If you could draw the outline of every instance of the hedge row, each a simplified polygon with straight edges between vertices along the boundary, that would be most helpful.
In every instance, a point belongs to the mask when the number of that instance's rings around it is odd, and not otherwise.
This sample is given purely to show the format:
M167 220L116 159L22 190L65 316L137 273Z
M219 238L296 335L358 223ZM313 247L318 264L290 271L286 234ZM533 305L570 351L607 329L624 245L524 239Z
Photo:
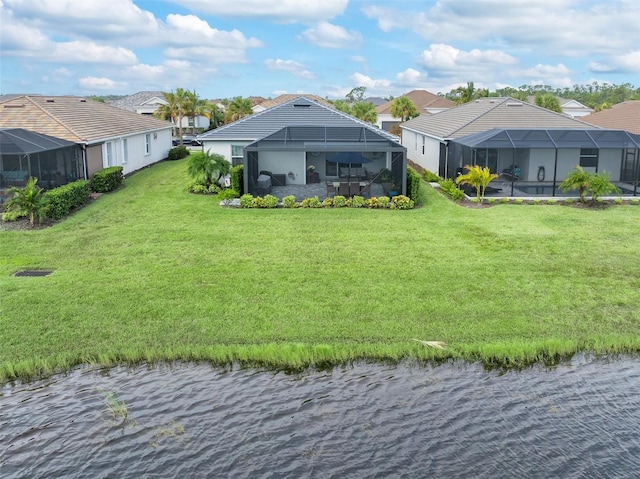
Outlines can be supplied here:
M93 191L103 193L115 190L117 188L122 184L123 178L123 168L120 166L113 166L100 170L93 175L91 182L91 188Z
M243 177L244 171L244 165L237 165L232 167L230 173L230 177L231 189L236 190L241 196L244 192L244 181Z
M407 173L406 177L407 181L407 196L413 200L414 202L418 202L419 198L420 185L421 181L421 177L416 170L411 167L407 167Z
M349 198L340 195L333 197L329 197L321 200L316 196L306 198L299 202L296 201L295 196L291 195L282 198L282 208L354 208L387 209L410 209L414 208L415 202L407 196L401 195L390 198L386 196L374 197L367 199L357 195ZM240 197L240 208L277 208L280 204L277 197L269 194L262 197L259 196L255 197L250 194L245 194Z
M72 209L84 205L89 199L91 191L91 183L87 180L78 180L47 191L45 194L48 199L47 213L47 217L54 219L60 219L69 214Z

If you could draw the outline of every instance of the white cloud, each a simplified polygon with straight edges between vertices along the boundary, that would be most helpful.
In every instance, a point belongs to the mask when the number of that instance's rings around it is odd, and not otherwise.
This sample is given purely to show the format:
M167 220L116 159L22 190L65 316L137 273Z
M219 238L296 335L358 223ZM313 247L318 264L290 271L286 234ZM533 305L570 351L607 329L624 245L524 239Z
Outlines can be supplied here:
M634 51L625 54L611 57L606 63L598 62L590 62L588 66L589 70L595 73L624 72L629 73L640 72L640 50Z
M428 71L430 76L440 77L445 76L453 76L475 78L488 75L493 76L497 73L496 68L509 66L517 64L517 60L510 55L498 50L485 50L473 49L469 51L464 51L447 44L433 44L421 53L419 63Z
M366 63L366 61L367 61L365 57L359 55L355 55L351 57L351 59L353 62L362 63Z
M247 48L262 47L262 42L255 38L246 38L243 33L237 30L227 31L223 31L213 28L205 21L193 15L181 15L171 14L167 16L167 27L171 34L171 38L166 40L175 45L188 45L192 46L196 45L212 47L223 47L238 50L243 50Z
M348 4L348 0L306 0L302 2L298 0L253 0L231 1L220 0L216 1L206 0L174 0L178 3L192 10L224 17L253 17L269 19L285 23L325 21L331 19L343 13Z
M303 65L297 62L292 60L272 59L268 59L264 62L267 69L271 71L285 71L297 76L304 78L311 79L315 78L315 75L304 67Z
M359 46L362 41L362 37L360 33L353 31L348 31L344 28L327 22L321 22L315 26L304 31L301 36L308 41L319 46L327 48L354 48Z
M533 67L517 73L521 76L529 79L528 84L542 84L557 87L571 87L575 82L572 81L570 77L571 71L563 64L559 64L555 66L549 65L538 64Z
M386 91L392 84L391 80L383 79L373 79L368 76L358 72L355 72L350 78L354 85L359 86L363 86L367 88L367 94L370 95L382 91Z
M123 87L126 86L126 83L117 82L108 78L100 77L102 78L92 77L83 77L78 80L78 83L81 88L88 91L105 91L110 92Z
M404 71L396 74L396 82L398 85L410 87L417 87L424 84L427 81L428 75L411 68L409 68Z

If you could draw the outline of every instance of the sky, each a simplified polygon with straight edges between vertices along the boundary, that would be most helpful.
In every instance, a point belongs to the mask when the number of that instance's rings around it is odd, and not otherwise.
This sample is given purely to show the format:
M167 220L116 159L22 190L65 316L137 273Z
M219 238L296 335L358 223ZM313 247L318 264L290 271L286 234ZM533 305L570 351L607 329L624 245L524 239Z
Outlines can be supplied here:
M441 94L472 81L476 87L494 89L539 84L560 88L597 83L640 85L640 2L636 0L444 0L436 1L354 0L0 0L0 94L23 93L54 95L125 95L148 90L170 91L179 88L194 90L204 99L258 96L272 98L284 93L309 93L332 99L342 98L355 87L366 87L366 96L394 97L418 88Z

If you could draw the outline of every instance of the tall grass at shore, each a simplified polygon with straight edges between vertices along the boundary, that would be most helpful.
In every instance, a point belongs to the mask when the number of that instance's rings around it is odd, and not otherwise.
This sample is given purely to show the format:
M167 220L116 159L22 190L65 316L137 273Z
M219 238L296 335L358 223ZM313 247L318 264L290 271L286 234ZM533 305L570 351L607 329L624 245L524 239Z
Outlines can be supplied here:
M578 350L599 353L640 352L640 206L624 205L595 210L558 206L499 205L481 209L460 208L424 185L423 207L410 211L364 210L242 210L219 207L214 197L186 194L186 160L157 164L127 179L124 188L104 196L53 227L35 231L0 231L0 381L34 377L85 363L112 364L182 360L279 368L318 367L360 359L383 360L429 360L460 359L507 365L521 365L570 355ZM37 278L11 276L17 270L31 268L52 269L53 275ZM446 350L426 348L412 338L447 342Z

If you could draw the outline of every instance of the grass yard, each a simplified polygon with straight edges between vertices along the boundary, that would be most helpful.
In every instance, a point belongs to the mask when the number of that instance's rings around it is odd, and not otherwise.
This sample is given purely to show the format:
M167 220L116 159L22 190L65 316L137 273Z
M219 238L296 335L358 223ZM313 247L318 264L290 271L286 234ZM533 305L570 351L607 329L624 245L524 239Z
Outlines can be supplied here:
M95 202L53 227L32 231L0 231L0 381L33 377L83 363L106 364L184 359L272 367L321 366L363 357L379 360L460 358L507 366L552 360L583 350L599 353L640 352L640 206L628 205L592 210L554 205L503 205L471 210L451 203L423 184L424 206L411 211L369 210L243 210L219 207L215 197L186 194L186 160L160 163L129 178L121 190L98 198ZM53 269L49 277L13 277L13 272L30 268ZM445 351L426 347L412 339L447 342Z

